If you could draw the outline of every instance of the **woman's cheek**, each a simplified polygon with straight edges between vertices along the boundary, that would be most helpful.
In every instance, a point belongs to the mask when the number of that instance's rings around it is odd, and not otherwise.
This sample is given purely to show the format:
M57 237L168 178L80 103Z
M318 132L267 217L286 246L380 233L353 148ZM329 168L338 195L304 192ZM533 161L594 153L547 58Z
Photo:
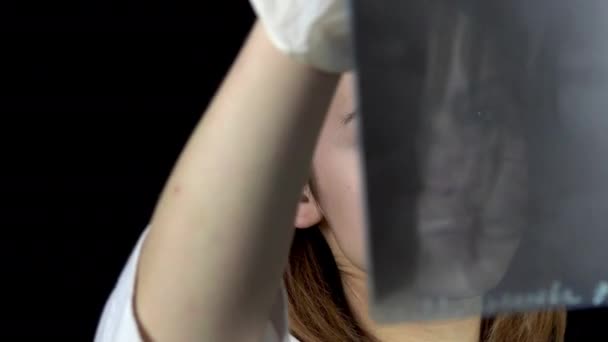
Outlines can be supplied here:
M365 238L364 201L361 174L358 159L354 155L349 157L348 163L349 167L342 179L345 183L343 187L342 195L339 203L341 203L340 208L341 217L340 221L335 228L338 241L343 251L350 260L359 268L365 269Z

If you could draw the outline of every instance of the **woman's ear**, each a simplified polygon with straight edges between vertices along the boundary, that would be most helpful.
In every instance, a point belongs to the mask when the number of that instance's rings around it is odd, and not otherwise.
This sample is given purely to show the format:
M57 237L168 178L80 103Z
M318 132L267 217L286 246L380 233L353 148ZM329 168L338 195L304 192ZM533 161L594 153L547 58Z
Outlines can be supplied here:
M309 228L316 225L320 223L323 217L323 215L318 203L313 194L311 190L309 185L306 185L303 190L302 195L300 201L299 201L294 223L296 228L302 229Z

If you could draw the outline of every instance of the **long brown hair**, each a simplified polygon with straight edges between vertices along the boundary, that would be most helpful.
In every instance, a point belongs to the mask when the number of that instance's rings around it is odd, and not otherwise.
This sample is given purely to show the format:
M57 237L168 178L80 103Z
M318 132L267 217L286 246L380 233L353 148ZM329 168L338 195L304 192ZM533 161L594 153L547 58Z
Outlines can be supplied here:
M339 272L330 249L318 228L297 229L289 258L289 265L284 277L289 303L289 319L293 335L303 342L380 342L359 325L350 309L343 290ZM487 342L563 342L566 323L566 311L548 311L520 314L501 315L482 321L480 341Z

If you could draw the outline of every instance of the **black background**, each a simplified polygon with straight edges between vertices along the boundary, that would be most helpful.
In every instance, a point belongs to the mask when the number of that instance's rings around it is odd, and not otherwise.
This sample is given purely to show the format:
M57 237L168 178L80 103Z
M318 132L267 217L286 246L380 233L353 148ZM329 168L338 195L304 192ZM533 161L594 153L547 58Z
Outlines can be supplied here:
M91 341L104 303L137 238L147 222L164 181L188 136L234 58L253 21L253 14L246 0L221 2L147 1L106 1L34 2L24 1L3 2L0 6L0 128L2 200L2 282L4 286L0 335L1 340L32 340ZM569 341L607 341L603 322L608 323L606 310L573 312L569 317Z

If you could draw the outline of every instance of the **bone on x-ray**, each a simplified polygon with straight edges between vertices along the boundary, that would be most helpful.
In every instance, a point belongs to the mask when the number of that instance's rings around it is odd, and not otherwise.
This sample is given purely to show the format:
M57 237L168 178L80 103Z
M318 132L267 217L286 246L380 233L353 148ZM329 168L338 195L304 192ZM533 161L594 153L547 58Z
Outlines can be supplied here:
M484 315L559 307L580 308L608 305L608 154L608 2L603 0L574 1L558 0L439 0L415 1L385 0L352 0L352 7L362 150L367 193L367 227L372 313L381 322L447 318L480 313Z

